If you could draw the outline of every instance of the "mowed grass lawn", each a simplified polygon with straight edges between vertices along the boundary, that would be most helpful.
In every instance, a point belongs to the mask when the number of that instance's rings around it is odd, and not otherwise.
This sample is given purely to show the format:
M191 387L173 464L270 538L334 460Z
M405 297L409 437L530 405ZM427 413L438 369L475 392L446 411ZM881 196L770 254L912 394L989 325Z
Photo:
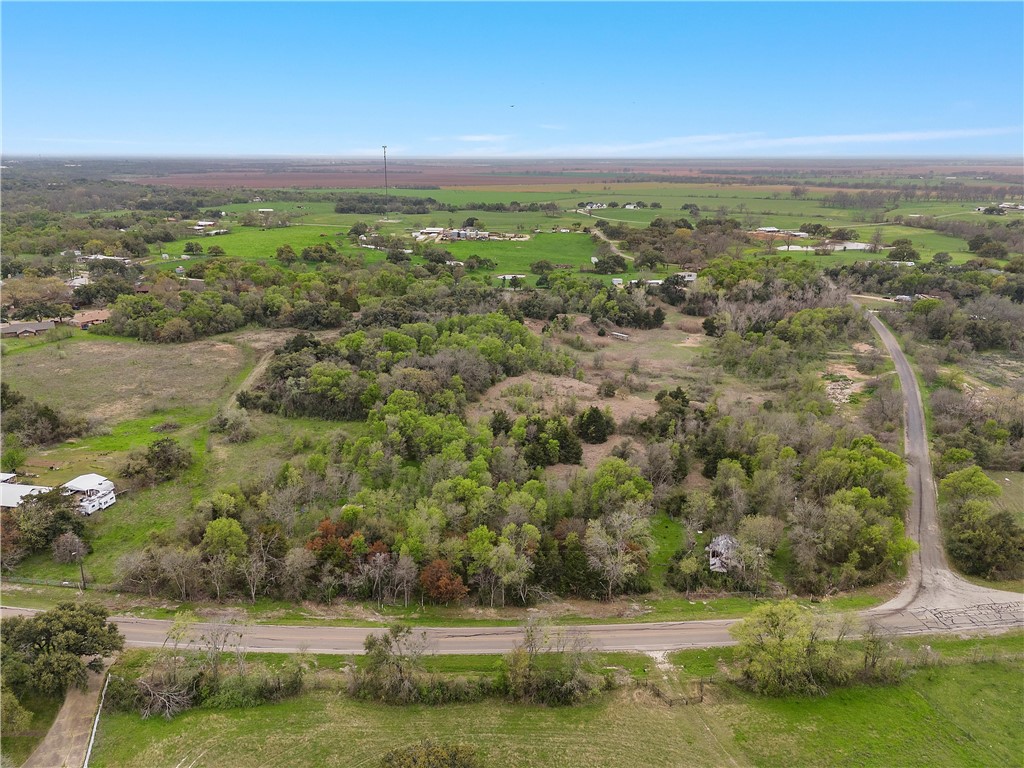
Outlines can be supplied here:
M146 721L133 714L104 714L91 764L98 766L212 765L221 766L375 766L386 751L425 738L469 744L477 748L485 766L588 768L596 766L859 766L900 767L1018 766L1024 745L1021 728L1024 668L1018 660L920 669L898 687L858 687L817 698L762 699L721 685L712 689L704 704L670 707L645 693L629 689L605 696L591 705L573 708L523 706L494 701L467 705L395 707L353 701L337 693L316 692L285 703L250 709L189 712L169 722L156 718Z

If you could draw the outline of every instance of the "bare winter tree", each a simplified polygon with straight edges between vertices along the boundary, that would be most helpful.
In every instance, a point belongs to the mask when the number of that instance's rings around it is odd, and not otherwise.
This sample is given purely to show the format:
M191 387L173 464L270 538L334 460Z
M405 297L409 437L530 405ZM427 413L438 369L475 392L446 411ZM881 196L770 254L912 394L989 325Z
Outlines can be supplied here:
M78 536L71 532L66 532L55 538L52 545L54 560L58 563L65 564L77 562L83 558L86 552L86 545Z
M159 552L159 565L162 576L173 586L183 601L187 601L200 592L202 574L200 566L200 555L195 549L186 550L174 548L165 548Z
M294 547L288 551L284 559L281 571L280 586L286 599L296 601L301 599L306 592L316 561L315 554L304 547Z
M634 503L626 503L618 509L604 516L599 520L592 520L588 522L584 543L588 564L601 574L607 585L607 595L608 599L631 577L638 573L640 557L651 547L651 537L648 517L642 513L642 507Z
M232 559L226 552L218 552L202 564L203 574L214 591L216 599L220 600L223 592L230 582L234 569Z
M419 572L414 559L409 554L401 554L392 572L392 591L395 596L401 595L405 606L409 605L411 594L418 580Z

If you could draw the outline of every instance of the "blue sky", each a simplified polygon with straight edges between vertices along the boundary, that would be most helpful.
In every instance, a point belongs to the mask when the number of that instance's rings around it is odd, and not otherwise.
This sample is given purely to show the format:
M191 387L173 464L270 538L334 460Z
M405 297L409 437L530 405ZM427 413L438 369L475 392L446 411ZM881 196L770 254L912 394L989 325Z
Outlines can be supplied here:
M25 3L4 1L2 5L2 147L4 154L84 155L378 155L384 143L393 157L639 157L1021 155L1024 143L1024 10L1023 3L545 3Z

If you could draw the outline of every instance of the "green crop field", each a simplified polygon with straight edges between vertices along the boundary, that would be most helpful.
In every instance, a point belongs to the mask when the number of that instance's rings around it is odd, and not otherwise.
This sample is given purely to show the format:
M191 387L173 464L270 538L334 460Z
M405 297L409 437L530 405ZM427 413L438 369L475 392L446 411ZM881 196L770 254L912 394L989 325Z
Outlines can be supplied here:
M587 767L620 765L849 766L1006 766L1019 764L1024 738L1018 726L1024 694L1024 667L1020 660L1020 635L990 640L941 640L931 646L945 658L961 662L915 669L901 685L886 687L854 687L821 697L759 698L722 684L710 688L704 704L670 707L639 691L623 690L581 707L559 708L513 705L496 701L462 705L397 707L350 700L342 694L320 691L284 703L249 709L189 712L169 722L156 718L146 721L133 714L104 714L92 763L97 766L143 766L200 763L221 766L276 765L374 766L386 750L426 738L470 744L478 749L485 766ZM692 675L712 673L719 657L730 658L729 648L686 653L672 657ZM438 670L473 674L492 670L486 656L460 661L441 657L434 665ZM633 657L607 660L641 673L649 665ZM990 661L969 661L979 652L997 655Z

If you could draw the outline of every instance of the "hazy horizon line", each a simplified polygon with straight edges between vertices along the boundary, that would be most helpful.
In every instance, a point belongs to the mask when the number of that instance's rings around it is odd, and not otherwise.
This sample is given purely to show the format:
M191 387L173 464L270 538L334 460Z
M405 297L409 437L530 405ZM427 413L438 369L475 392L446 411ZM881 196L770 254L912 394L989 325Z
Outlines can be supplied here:
M1024 161L1024 154L940 154L916 155L894 154L863 155L741 155L699 156L563 156L555 157L548 155L510 157L506 155L487 156L475 155L410 155L388 156L389 163L399 163L405 161L445 161L460 160L473 163L496 162L510 163L582 161L595 162L698 162L721 161L803 161L950 160L997 160ZM111 160L126 159L143 160L147 159L200 160L220 159L245 160L319 160L354 161L381 160L379 155L364 154L352 155L307 154L141 154L0 153L0 160Z

